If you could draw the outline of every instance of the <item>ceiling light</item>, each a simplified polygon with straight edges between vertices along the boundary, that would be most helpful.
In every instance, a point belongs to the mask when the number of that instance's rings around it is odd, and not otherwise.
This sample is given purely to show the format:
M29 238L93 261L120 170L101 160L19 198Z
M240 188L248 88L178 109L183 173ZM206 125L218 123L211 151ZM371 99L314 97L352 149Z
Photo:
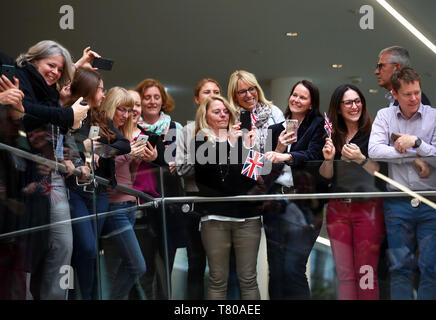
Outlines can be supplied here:
M390 5L384 0L375 0L396 19L405 27L416 37L423 43L431 50L436 54L436 46L429 40L418 30L407 20L400 14Z
M337 69L342 68L342 64L332 64L332 68L336 68Z
M367 90L370 91L368 92L374 94L378 92L378 89L371 89Z
M286 35L286 36L291 37L297 37L298 35L298 33L294 32L296 33L291 32L287 32Z

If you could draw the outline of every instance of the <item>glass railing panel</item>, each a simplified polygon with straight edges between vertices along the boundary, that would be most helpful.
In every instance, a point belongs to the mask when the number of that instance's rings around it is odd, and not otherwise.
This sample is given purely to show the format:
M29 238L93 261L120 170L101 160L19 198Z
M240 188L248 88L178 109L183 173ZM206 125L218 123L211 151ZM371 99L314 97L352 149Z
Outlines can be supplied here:
M384 202L394 199L405 202L411 208L420 207L427 204L420 196L432 201L435 195L432 175L419 177L415 158L406 159L357 161L339 160L331 163L334 173L332 177L320 175L320 168L328 164L321 162L308 162L299 168L291 167L292 185L283 187L279 184L282 173L277 174L273 165L269 174L263 176L264 191L248 196L249 191L242 195L223 197L220 187L207 189L208 198L201 197L167 198L167 202L177 202L187 210L200 211L202 215L223 212L222 207L241 212L247 207L242 202L258 203L262 211L262 225L257 257L257 286L262 299L391 299L390 280L394 248L389 247L386 235ZM179 299L189 299L188 293L193 284L187 277L190 269L187 244L186 250L178 249L172 274L173 297ZM421 182L425 187L411 193L405 189L396 189L389 178L392 162L396 166L401 162L400 171L408 172L412 178L410 169L417 173L418 181L403 181L403 186L413 189L414 184ZM242 298L240 285L235 271L237 290L233 290L231 275L231 256L226 254L225 265L228 269L226 299ZM210 269L206 268L203 297L208 298ZM351 278L344 282L343 273L349 272L350 260L353 268ZM421 158L430 168L434 168L434 158ZM226 249L233 246L232 240L221 240ZM363 231L359 230L359 224L363 224ZM277 167L283 171L283 164ZM233 190L233 194L241 192ZM418 294L415 288L414 295ZM204 183L205 179L199 178Z
M241 176L242 164L218 165L196 171L189 182L180 167L158 166L152 163L141 162L136 169L133 184L102 188L111 180L98 175L94 166L97 191L88 185L90 179L76 180L79 169L94 152L87 154L82 144L86 137L66 134L60 149L59 144L61 130L26 116L25 120L15 118L3 107L0 111L1 187L0 243L1 299L206 299L218 296L229 300L244 299L391 299L427 297L433 293L428 268L434 268L431 226L434 220L436 194L435 157L417 157L360 161L309 162L297 167L266 163L257 181ZM117 153L107 145L94 150L101 157L113 158ZM76 170L67 178L61 155L67 160L71 160ZM199 193L186 186L193 181L201 188ZM86 208L86 214L77 213L76 207ZM127 224L117 224L121 216ZM133 255L125 256L130 249Z

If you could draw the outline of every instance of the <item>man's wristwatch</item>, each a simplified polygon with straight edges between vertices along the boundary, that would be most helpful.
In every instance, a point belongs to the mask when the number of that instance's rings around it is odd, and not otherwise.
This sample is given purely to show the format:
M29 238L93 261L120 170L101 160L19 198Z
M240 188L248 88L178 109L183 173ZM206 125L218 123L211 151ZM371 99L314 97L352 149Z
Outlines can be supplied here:
M414 145L413 148L419 148L422 142L422 140L418 137L416 140Z

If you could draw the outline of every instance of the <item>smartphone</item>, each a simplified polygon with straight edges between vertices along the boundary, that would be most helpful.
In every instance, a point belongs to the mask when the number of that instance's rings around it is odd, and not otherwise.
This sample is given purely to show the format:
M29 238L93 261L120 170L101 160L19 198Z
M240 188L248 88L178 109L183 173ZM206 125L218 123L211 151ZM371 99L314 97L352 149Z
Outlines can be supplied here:
M87 106L88 104L86 100L82 100L80 103L80 105Z
M92 62L92 67L97 68L102 70L106 70L110 71L112 69L114 62L113 60L101 58L94 58Z
M393 133L392 132L391 137L392 144L394 144L396 140L400 137L398 134Z
M13 78L15 75L15 67L10 65L2 65L1 68L1 74L6 76L13 84L14 82Z
M289 134L289 132L294 132L295 136L297 134L298 128L298 120L292 119L287 119L286 122L286 130Z
M141 145L146 144L147 140L148 142L149 136L145 135L141 135L143 134L139 135L136 141L137 143L138 141L140 146Z
M98 136L99 134L99 130L100 130L99 126L91 126L89 133L88 139L89 138L91 139Z
M159 136L157 135L149 135L151 136L147 136L149 137L148 140L152 146L153 147L155 147L159 138Z
M240 114L240 119L241 125L240 129L247 129L247 131L251 131L251 112L247 110L242 110Z

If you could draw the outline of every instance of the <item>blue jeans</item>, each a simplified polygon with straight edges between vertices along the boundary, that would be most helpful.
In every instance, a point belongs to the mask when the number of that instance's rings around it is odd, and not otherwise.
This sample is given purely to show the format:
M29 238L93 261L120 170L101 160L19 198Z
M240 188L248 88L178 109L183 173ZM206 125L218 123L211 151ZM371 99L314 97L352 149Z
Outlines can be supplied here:
M309 256L320 231L320 227L315 228L310 224L314 223L315 216L313 211L306 207L302 206L297 206L294 202L286 201L272 201L271 206L264 216L264 227L267 243L267 255L269 270L269 291L270 299L274 300L289 299L311 299L311 295L306 274L306 267Z
M388 247L388 254L391 264L390 270L391 274L391 299L398 300L413 299L413 277L417 264L421 274L418 290L418 299L436 299L436 211L422 202L417 208L411 207L410 198L388 198L384 200L385 222L387 231ZM419 252L418 257L414 256L417 248Z
M73 230L73 249L72 264L77 274L81 295L83 300L97 299L97 295L95 278L97 253L96 240L96 232L98 237L101 233L105 218L101 217L96 220L92 217L89 219L79 222L73 222L72 226ZM93 198L93 194L82 191L72 191L70 188L70 197L69 201L72 219L80 217L90 216L94 216ZM106 193L96 193L96 209L97 213L107 212L109 208L108 198Z
M110 299L125 299L137 280L146 272L146 264L144 259L133 228L135 222L136 206L135 202L110 203L110 211L120 210L121 211L107 217L104 227L103 232L106 265L108 279L111 284L111 290Z

